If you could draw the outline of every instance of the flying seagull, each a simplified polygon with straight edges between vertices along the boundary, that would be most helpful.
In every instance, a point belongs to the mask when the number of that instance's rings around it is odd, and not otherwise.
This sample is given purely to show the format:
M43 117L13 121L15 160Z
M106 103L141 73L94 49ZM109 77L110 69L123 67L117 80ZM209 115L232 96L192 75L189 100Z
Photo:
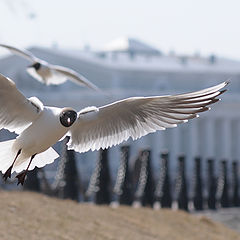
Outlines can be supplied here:
M146 97L133 97L121 100L98 108L94 106L85 108L78 112L71 108L60 108L44 106L40 100L36 97L26 98L18 91L14 82L0 74L0 129L4 128L15 132L20 135L16 139L2 142L0 142L0 171L4 173L3 177L6 181L13 171L17 172L18 183L23 184L27 172L35 167L42 167L54 161L58 156L51 146L66 136L69 136L68 148L80 152L99 150L100 148L105 149L118 144L131 137L134 140L157 130L176 127L178 123L183 123L198 116L198 113L209 110L209 105L219 101L217 97L227 90L220 90L226 86L229 82L224 82L216 86L199 91L177 95L173 95Z
M6 48L14 54L18 55L18 56L22 57L31 62L31 65L27 67L27 72L34 78L43 83L47 85L54 84L56 85L61 84L68 80L68 79L76 83L90 88L99 91L99 88L89 81L86 78L75 71L69 68L64 67L56 65L53 65L36 57L30 52L26 50L22 50L9 45L1 44L0 43L0 47Z

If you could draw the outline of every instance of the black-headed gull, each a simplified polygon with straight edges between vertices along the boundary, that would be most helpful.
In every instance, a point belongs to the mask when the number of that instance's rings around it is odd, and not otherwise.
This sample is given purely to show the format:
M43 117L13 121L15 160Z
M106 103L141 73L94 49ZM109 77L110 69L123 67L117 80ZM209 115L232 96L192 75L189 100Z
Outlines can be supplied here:
M10 177L13 171L19 172L24 171L17 175L18 183L23 184L27 171L32 169L36 166L41 167L54 161L59 155L50 147L65 136L69 136L68 148L81 152L91 151L107 148L119 144L130 137L134 140L157 130L162 130L175 127L180 123L186 122L190 119L197 117L199 113L209 110L208 105L215 103L219 100L217 97L227 90L220 90L227 85L227 82L199 91L184 94L169 96L139 97L133 97L118 101L102 107L87 107L78 112L70 108L60 108L44 106L38 98L34 97L27 99L18 91L14 82L0 74L0 129L5 128L11 131L15 131L19 135L16 139L3 142L0 142L0 169L4 174L4 179Z
M12 53L24 58L32 63L31 65L27 67L27 72L33 77L39 81L47 85L54 84L56 85L64 83L66 80L70 80L76 83L90 88L99 91L99 88L89 81L86 78L75 71L69 68L64 67L56 65L53 65L34 56L31 52L8 45L4 44L0 44L0 47L2 47L7 49L12 52Z

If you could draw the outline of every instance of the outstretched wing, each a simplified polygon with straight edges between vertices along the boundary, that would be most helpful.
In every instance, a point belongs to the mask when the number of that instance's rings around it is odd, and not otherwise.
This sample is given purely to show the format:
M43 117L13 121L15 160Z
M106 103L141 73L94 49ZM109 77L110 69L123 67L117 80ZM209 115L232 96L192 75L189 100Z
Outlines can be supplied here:
M77 121L72 127L69 133L71 137L68 144L69 148L81 152L85 152L89 150L95 150L104 149L116 145L129 138L136 139L149 133L168 128L176 127L180 123L186 122L190 119L197 117L198 113L210 110L207 106L220 100L216 97L220 95L227 90L218 91L227 85L227 81L214 87L195 92L177 95L169 96L143 97L135 97L126 99L98 108L93 107L79 112L79 116Z
M74 82L83 86L85 86L97 91L100 91L100 89L92 83L86 79L86 78L75 71L71 69L65 67L54 65L49 65L49 67L59 75L60 74L65 77L65 80L69 79L70 80Z
M14 54L24 58L29 61L32 62L37 62L42 61L33 55L33 54L26 50L21 50L12 46L11 46L4 44L0 44L0 47L6 48L7 49Z
M5 128L11 131L18 133L22 131L34 121L38 117L40 112L43 110L43 105L40 100L35 97L27 99L21 92L17 90L15 83L10 79L0 74L0 129Z

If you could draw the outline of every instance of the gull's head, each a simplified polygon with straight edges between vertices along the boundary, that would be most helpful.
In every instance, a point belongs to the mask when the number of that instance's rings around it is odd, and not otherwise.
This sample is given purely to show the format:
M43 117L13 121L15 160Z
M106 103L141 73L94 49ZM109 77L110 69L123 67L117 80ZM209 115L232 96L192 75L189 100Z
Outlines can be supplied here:
M77 112L74 110L70 108L63 108L59 116L60 120L60 123L65 127L69 127L76 121L77 117Z
M41 63L37 62L35 62L35 63L27 67L30 68L34 68L36 71L40 69L41 65Z

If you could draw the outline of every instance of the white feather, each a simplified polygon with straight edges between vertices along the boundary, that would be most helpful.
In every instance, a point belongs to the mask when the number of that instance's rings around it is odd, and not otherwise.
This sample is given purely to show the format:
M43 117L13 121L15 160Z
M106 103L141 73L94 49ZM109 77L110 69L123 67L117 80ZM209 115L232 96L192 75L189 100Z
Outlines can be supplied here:
M14 140L10 140L2 142L0 142L0 171L2 171L4 173L10 166L13 162L14 159L16 155L16 153L17 152L13 151L12 147L15 140L14 138Z
M216 86L195 92L171 96L139 97L134 97L115 102L111 104L98 108L92 108L98 110L93 112L87 109L80 110L78 119L69 132L71 137L68 145L69 149L73 149L80 152L85 152L89 150L96 150L103 149L114 146L131 137L134 140L139 138L149 133L168 128L172 128L177 126L177 124L184 123L193 118L198 117L198 113L210 110L207 106L218 101L217 97L225 91L218 91L228 84L225 82Z
M16 157L17 152L18 151L14 150L13 145L15 141L15 138L14 140L10 140L2 142L0 142L0 169L4 174L9 167L10 167L13 162L15 157ZM35 167L39 167L39 168L51 163L57 158L59 157L58 153L52 148L50 146L50 148L46 150L46 151L36 155L31 164L29 170L33 170ZM16 162L13 167L12 172L14 172L14 171L18 173L26 169L29 163L30 159L30 157L26 158L22 155L20 154Z
M37 119L43 107L43 105L39 99L35 98L28 99L19 91L17 89L14 82L0 74L0 129L5 128L11 131L14 131L19 134L21 132L30 125L33 121Z
M52 163L56 159L60 156L58 154L51 146L50 148L43 152L36 155L33 160L29 168L29 170L33 170L36 167L40 168L48 164ZM14 171L18 173L26 169L29 163L30 159L30 158L27 159L20 159L22 160L20 164L19 165L17 161L16 163L13 167L12 172L14 172ZM13 163L11 162L10 162L8 168ZM13 159L12 160L13 162Z

